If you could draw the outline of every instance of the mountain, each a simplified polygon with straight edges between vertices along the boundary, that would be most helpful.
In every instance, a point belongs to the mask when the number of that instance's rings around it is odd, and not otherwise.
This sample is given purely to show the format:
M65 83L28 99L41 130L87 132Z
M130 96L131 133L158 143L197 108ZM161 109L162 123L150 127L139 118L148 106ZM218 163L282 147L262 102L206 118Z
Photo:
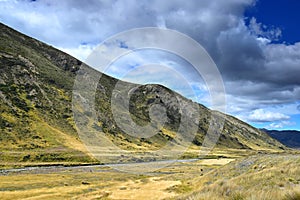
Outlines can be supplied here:
M276 130L272 130L262 129L264 131L269 134L269 135L283 144L289 147L294 148L300 148L300 131L292 130L284 130L280 131Z
M85 65L80 61L50 46L16 31L0 23L0 116L0 136L1 162L88 162L95 161L79 137L78 132L79 127L75 125L75 116L82 124L88 126L87 130L91 132L101 132L115 144L122 149L156 150L163 147L166 143L170 142L175 145L180 143L181 138L176 136L176 132L180 127L182 121L181 117L186 116L187 123L183 124L183 128L187 128L193 125L197 125L197 134L192 140L193 146L200 146L203 142L209 127L209 123L213 113L214 117L213 126L219 126L220 121L224 120L224 124L217 146L241 149L266 150L276 150L286 148L282 144L273 139L263 132L233 117L209 109L201 105L191 101L163 86L154 84L144 85L123 82L99 72ZM152 137L139 138L125 133L124 128L120 128L114 118L111 103L112 97L117 96L116 101L120 100L130 93L129 110L131 115L121 114L126 112L126 105L120 103L118 108L121 112L120 120L134 122L143 127L150 123L151 106L155 105L162 106L166 109L167 120L164 126ZM78 112L74 114L72 110L72 98L82 98L72 94L76 75L89 71L100 77L96 88L95 103L96 116L80 107L73 106ZM197 107L200 112L199 121L195 121L191 107ZM124 89L116 95L114 89L117 83ZM89 124L94 116L97 121ZM131 130L132 126L128 123L126 128ZM79 101L88 102L87 98Z

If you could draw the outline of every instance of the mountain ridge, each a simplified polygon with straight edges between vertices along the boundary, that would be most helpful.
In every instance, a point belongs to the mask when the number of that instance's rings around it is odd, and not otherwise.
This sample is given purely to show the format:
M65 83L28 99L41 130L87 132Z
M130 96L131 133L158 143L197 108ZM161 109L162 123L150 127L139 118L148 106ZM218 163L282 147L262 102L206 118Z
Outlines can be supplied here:
M285 145L291 148L300 148L300 131L294 130L275 130L261 129L264 131L272 137L280 142Z
M115 122L110 104L114 86L119 80L99 72L85 65L80 61L59 50L16 31L0 23L1 36L0 43L0 91L1 115L0 126L1 130L0 147L3 156L1 158L3 162L51 162L55 161L68 162L74 161L83 162L91 162L95 160L82 142L77 132L78 128L75 123L72 108L73 85L77 74L82 67L101 75L97 88L95 102L98 121L91 125L91 129L103 131L110 140L124 149L144 149L153 150L160 148L170 141L177 143L175 135L180 123L180 108L174 99L179 98L186 105L196 105L196 103L163 86L157 85L140 85L121 81L125 88L135 87L137 88L131 96L129 108L132 120L138 124L143 125L150 124L150 107L154 105L164 106L167 111L168 120L165 126L154 136L150 138L136 138L125 133ZM271 138L265 133L229 115L210 110L201 104L197 104L201 114L199 118L197 133L191 144L201 146L208 130L212 112L217 113L218 117L224 119L224 126L217 143L219 147L259 150L278 150L285 149L284 145ZM120 104L120 110L125 108Z

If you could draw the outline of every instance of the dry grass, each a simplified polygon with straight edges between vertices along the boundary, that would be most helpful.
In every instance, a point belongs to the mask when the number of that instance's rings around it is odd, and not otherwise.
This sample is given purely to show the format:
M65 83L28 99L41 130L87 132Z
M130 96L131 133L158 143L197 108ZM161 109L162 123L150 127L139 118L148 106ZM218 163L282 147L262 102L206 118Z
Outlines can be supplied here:
M139 177L132 176L125 174L118 174L109 172L105 173L92 173L86 172L76 173L72 173L64 172L66 173L44 174L28 174L4 176L0 176L0 186L1 190L0 195L0 199L66 199L77 198L81 199L82 195L86 195L93 194L90 196L97 196L105 194L106 189L114 185L120 184L120 182L126 181L130 179L135 179Z
M166 189L173 186L181 184L181 181L162 180L158 178L154 177L151 178L147 179L148 180L147 182L139 181L128 181L110 189L110 193L109 198L114 199L139 199L156 200L176 196L176 193L167 191Z
M200 161L189 163L188 162L176 163L160 170L152 174L146 175L137 175L119 172L104 166L83 169L83 168L76 169L70 168L61 170L43 171L37 171L17 173L11 173L7 175L0 175L0 199L88 199L157 199L172 198L182 193L190 192L193 188L188 181L192 179L208 172L217 166L203 166Z
M195 178L192 182L198 189L190 194L179 197L178 199L245 199L254 200L293 199L297 199L300 195L300 170L299 166L300 162L300 155L277 155L262 155L252 156L248 158L241 159L237 161L210 172L204 176L199 178Z
M299 199L300 189L300 155L284 154L259 154L241 158L237 158L246 152L235 153L226 152L237 160L234 161L228 158L210 159L193 162L185 162L175 163L159 170L154 173L146 175L131 174L118 172L107 167L98 167L82 169L65 169L47 173L37 171L18 173L11 173L8 175L0 175L0 199L185 199L194 200L199 199L212 200L216 199L235 200L257 200L264 199L295 200ZM218 155L222 155L221 149L217 151Z
M218 159L207 159L200 161L201 165L225 165L235 160L236 159L225 158L222 158Z
M19 174L7 176L0 176L0 200L23 199L31 200L36 199L100 199L104 198L115 199L162 199L178 195L174 192L168 191L165 189L182 183L180 181L172 180L164 180L159 177L152 177L140 175L133 175L110 171L112 172L83 172L66 172L51 174Z

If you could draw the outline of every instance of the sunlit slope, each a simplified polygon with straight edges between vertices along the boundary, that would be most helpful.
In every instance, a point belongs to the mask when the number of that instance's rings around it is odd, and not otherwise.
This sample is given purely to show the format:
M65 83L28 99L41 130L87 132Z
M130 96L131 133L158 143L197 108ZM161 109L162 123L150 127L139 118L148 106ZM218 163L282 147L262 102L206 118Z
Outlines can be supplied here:
M0 23L0 116L0 138L1 160L7 162L29 162L33 161L42 162L89 162L93 160L78 135L72 110L72 94L75 77L81 67L82 62L48 45L20 33ZM210 124L211 114L210 110L187 99L165 87L158 85L146 85L142 86L124 82L120 82L126 89L137 88L131 95L130 102L130 115L133 121L142 126L150 123L149 110L153 104L160 105L166 108L168 120L157 134L149 138L134 137L127 134L115 122L111 109L111 99L114 87L118 80L108 76L102 75L97 88L95 103L97 114L97 121L89 121L91 129L105 133L108 138L122 149L157 150L170 141L176 142L176 133L180 125L182 112L177 101L178 99L186 105L198 106L200 113L196 137L191 140L191 144L196 147L201 145ZM264 150L276 151L285 148L284 146L264 133L235 118L216 112L217 119L226 119L217 146L243 149ZM192 115L189 123L194 123ZM119 109L124 109L121 103ZM90 70L89 66L84 66Z

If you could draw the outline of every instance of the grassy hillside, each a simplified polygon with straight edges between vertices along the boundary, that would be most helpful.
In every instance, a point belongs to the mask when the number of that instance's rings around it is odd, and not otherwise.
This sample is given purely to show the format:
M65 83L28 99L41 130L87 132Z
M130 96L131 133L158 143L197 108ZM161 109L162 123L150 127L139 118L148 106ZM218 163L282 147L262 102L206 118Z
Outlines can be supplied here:
M294 154L261 154L255 155L245 158L241 158L222 167L212 170L203 176L199 176L185 183L185 187L190 187L190 192L188 194L173 198L177 200L190 199L195 199L200 200L209 199L216 200L220 199L237 200L255 199L260 200L271 200L275 199L282 200L296 200L300 199L300 168L299 170L300 159L299 152Z
M72 91L75 77L79 70L82 62L50 46L15 31L5 25L0 24L0 136L0 147L1 155L0 160L3 164L19 162L90 162L95 161L82 143L77 133L72 111ZM174 94L186 105L197 105L201 113L197 134L193 141L195 147L200 146L208 129L211 111L205 107L197 104L183 97L160 85L147 85L141 86L131 95L130 108L131 117L137 124L144 125L149 123L149 109L152 105L157 104L166 107L168 120L164 127L154 136L149 138L136 138L125 133L116 125L110 106L110 102L114 86L118 80L102 74L98 86L96 97L97 123L91 124L90 129L104 132L108 138L123 149L133 149L154 150L160 148L169 141L174 139L175 144L177 139L174 135L178 129L181 115ZM285 148L284 146L261 131L233 117L221 113L215 112L219 119L225 118L224 128L217 146L221 148L226 147L241 149L264 150L280 150ZM122 82L123 86L129 89L138 85ZM194 123L191 115L189 123ZM124 109L121 104L119 109Z
M55 161L66 162L73 161L88 162L92 159L88 156L84 146L80 141L77 135L72 118L71 107L71 99L72 89L75 73L78 69L81 62L47 45L19 33L1 24L0 51L0 95L1 111L0 127L1 133L0 138L2 155L0 159L4 162L32 161L45 162Z

